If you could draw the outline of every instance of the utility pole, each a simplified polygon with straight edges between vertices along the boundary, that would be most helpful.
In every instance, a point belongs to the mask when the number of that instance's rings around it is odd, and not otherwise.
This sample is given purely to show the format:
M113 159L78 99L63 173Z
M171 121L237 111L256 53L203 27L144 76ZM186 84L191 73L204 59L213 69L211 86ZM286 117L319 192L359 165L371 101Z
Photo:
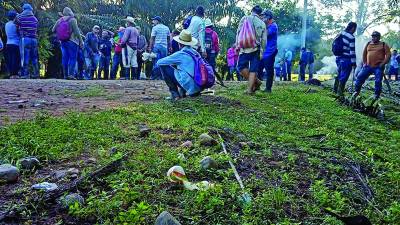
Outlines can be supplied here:
M302 40L301 46L304 47L306 46L306 42L307 28L307 20L308 14L307 10L308 4L308 0L304 0L304 7L303 18L302 27L302 31L301 42Z

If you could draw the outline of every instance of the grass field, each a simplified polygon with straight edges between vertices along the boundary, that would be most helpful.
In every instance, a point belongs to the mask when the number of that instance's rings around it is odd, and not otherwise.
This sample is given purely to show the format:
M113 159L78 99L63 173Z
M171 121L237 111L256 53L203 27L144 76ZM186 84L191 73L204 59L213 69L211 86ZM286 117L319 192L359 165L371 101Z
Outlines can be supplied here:
M51 165L63 159L76 159L87 153L96 158L99 165L104 165L128 153L128 159L118 171L86 186L81 191L87 201L82 206L72 205L66 215L82 224L153 224L158 214L166 209L183 224L340 224L338 220L325 214L323 209L328 208L344 216L360 214L369 217L373 224L400 224L400 137L399 124L388 124L355 112L338 104L327 89L307 86L299 84L285 84L276 86L272 94L258 93L254 96L243 95L245 84L218 90L218 95L187 99L173 103L166 101L148 104L132 104L128 106L100 112L83 114L75 112L56 118L40 115L33 121L20 122L0 130L0 157L11 163L25 156L35 156ZM167 169L177 164L184 168L190 181L209 181L216 184L215 188L204 191L188 191L177 185L170 183L166 176ZM198 136L206 132L216 138L216 129L222 136L232 157L221 154L221 146L203 147L198 144ZM233 161L244 181L245 191L252 196L251 204L244 205L238 199L242 192L228 164L229 160ZM218 169L204 171L200 167L199 161L206 156L212 156L218 163ZM27 219L35 213L44 217L48 216L45 209L37 205L36 210L26 211ZM149 137L140 137L138 127L145 124L152 129ZM187 149L179 146L188 139L194 142L194 149ZM111 156L108 150L115 146L118 152ZM398 122L400 116L395 114ZM178 156L183 154L186 159Z

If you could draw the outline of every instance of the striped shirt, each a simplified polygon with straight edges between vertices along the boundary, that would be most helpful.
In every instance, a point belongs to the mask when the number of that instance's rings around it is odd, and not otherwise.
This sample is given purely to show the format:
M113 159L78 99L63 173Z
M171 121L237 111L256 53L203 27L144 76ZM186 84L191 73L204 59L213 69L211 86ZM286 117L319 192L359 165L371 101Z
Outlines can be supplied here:
M155 45L160 45L166 48L168 47L168 38L170 35L170 29L166 26L163 24L158 24L152 28L151 37L155 37Z
M15 22L15 23L17 26L22 37L37 38L38 21L36 17L34 16L33 12L29 10L26 10L24 11L16 17Z
M350 58L353 66L357 65L356 64L356 60L355 43L355 36L345 31L344 30L341 34L341 35L343 39L343 56L341 57Z

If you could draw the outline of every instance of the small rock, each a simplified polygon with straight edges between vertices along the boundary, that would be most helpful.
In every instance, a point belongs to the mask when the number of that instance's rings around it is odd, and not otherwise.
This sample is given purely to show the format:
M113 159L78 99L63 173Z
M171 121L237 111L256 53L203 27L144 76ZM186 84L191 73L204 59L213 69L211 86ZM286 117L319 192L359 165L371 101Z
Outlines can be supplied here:
M24 105L18 105L18 109L23 109L24 107Z
M246 140L246 136L243 134L238 134L236 135L237 139L243 141L241 140Z
M205 157L200 161L200 162L202 169L206 170L214 168L217 168L217 163L214 159L209 156Z
M239 142L239 146L242 150L243 149L250 146L248 144L247 142Z
M144 125L142 126L141 126L139 131L140 133L140 137L148 137L151 131L152 130L145 125Z
M165 211L158 216L155 222L155 225L181 225L181 223L174 218L169 212Z
M219 143L209 135L206 133L199 135L199 137L200 145L205 146L213 146Z
M116 147L112 147L109 151L109 155L111 156L116 154L117 152L118 151Z
M53 183L43 182L44 183L40 183L38 184L32 185L32 189L37 190L43 190L47 192L50 192L58 189L58 188L57 184Z
M0 183L6 182L7 183L12 183L18 181L19 176L19 172L18 168L13 166L10 164L2 164L4 165L0 165Z
M59 204L61 204L63 208L69 208L70 205L74 205L77 202L80 206L84 204L84 198L80 195L76 193L71 193L73 194L70 194L60 198L59 200Z
M71 168L67 170L67 172L69 175L78 174L79 174L79 169L75 168Z
M12 100L8 101L7 100L7 104L17 104L26 103L29 101L27 100L16 100L14 101Z
M38 88L37 91L38 92L43 92L43 89L42 88Z
M53 174L53 177L57 180L63 179L63 178L67 176L67 170L57 170L59 171L55 171Z
M191 141L188 141L184 142L181 146L181 147L190 149L193 148L193 143Z
M91 163L94 164L98 161L97 160L96 158L89 158L88 160L87 158L87 163Z
M21 169L26 170L32 170L40 167L40 161L35 157L28 157L21 159L19 162L21 166Z

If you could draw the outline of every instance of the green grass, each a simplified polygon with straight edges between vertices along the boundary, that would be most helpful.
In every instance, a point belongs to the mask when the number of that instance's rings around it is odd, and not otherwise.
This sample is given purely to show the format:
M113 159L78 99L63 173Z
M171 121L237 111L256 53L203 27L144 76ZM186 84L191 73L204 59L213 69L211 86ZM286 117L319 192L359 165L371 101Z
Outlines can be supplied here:
M65 158L78 157L83 153L89 153L98 158L101 165L126 153L130 155L122 169L104 179L102 185L93 185L85 195L86 201L85 206L71 206L70 215L84 221L90 218L100 224L152 224L161 211L168 210L184 224L341 224L322 212L322 208L330 208L343 215L363 214L369 217L374 224L398 224L400 213L400 163L400 132L397 124L388 125L375 119L356 113L334 101L328 90L316 88L318 93L306 94L308 87L301 85L282 85L276 87L273 94L258 93L255 97L243 95L244 85L218 91L220 96L188 99L174 103L164 102L149 104L133 104L126 107L88 114L70 113L60 119L42 115L33 121L21 122L0 130L0 157L13 162L24 156L34 155L50 163ZM191 181L208 180L216 184L216 188L206 191L186 191L170 183L166 177L166 173L173 165L182 165ZM244 139L255 144L244 148L236 158L222 155L220 146L209 148L199 146L196 139L200 134L215 129L221 130L230 152L239 153L239 143ZM242 176L248 193L252 194L252 205L244 205L237 199L242 193L227 162L233 160ZM375 195L367 202L361 184L349 168L350 164L360 165L362 173L368 176L368 184ZM200 168L199 161L209 155L216 159L220 166L217 170L204 171ZM139 138L139 124L147 124L152 130L149 138ZM178 147L186 140L191 140L196 144L193 150ZM108 151L114 145L119 150L116 156L109 156ZM185 154L186 162L179 158L179 154Z

